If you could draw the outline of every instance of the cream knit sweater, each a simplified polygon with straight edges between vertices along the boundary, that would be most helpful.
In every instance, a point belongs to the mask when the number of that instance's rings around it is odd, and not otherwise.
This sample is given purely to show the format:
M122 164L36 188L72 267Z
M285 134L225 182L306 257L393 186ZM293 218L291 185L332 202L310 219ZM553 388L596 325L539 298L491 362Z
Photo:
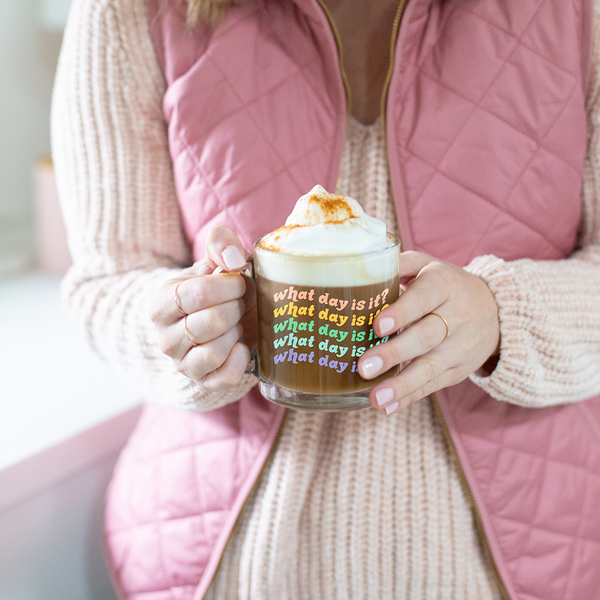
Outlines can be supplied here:
M488 600L499 595L490 579L474 531L470 511L429 401L421 401L398 415L387 418L372 410L336 415L292 413L276 453L231 540L208 597L216 599L352 599L423 598ZM75 0L65 37L56 84L52 118L54 159L74 264L63 283L64 298L92 346L136 385L147 398L184 409L208 410L239 398L256 382L250 375L227 398L200 387L176 371L170 360L160 352L148 313L148 299L160 284L191 263L191 253L182 231L161 101L166 87L150 41L144 0ZM595 6L593 68L588 94L589 145L585 163L581 249L567 260L542 262L523 260L506 263L493 257L476 258L467 268L485 279L497 299L501 322L501 358L492 376L471 378L498 400L534 407L580 400L600 392L600 77L600 9ZM380 128L350 122L340 191L355 197L394 229Z

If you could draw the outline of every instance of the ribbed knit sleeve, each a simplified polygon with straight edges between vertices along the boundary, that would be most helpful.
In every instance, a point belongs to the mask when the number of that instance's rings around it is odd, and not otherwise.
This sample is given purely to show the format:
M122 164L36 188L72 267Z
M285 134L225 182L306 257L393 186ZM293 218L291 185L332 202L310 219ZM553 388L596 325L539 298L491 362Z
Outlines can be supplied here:
M505 262L493 256L477 257L466 269L482 277L494 294L499 308L501 343L500 360L489 377L474 375L470 378L495 398L523 406L540 407L582 400L600 393L600 6L596 0L594 7L592 62L587 98L588 130L588 144L584 166L583 195L583 216L580 233L580 249L564 260L550 261L521 260Z
M156 331L148 316L149 300L161 283L180 274L182 269L192 264L191 250L184 236L174 184L162 103L165 86L150 39L144 0L75 0L70 15L59 62L52 107L52 147L60 198L66 223L73 265L63 282L62 291L66 304L96 352L123 373L146 398L182 408L209 410L241 397L256 381L248 376L240 387L226 396L206 391L176 370L173 363L158 347Z

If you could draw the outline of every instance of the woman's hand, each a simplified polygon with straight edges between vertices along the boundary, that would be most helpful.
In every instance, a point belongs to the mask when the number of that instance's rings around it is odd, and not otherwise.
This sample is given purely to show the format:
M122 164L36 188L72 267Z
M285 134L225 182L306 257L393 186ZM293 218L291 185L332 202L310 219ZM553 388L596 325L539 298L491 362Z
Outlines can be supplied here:
M401 331L385 343L368 350L359 361L359 373L366 379L372 378L396 365L403 365L399 374L376 385L370 394L370 403L385 414L392 414L440 389L460 382L482 366L489 358L498 352L500 338L498 311L493 295L484 280L454 265L417 252L403 252L400 257L400 279L405 289L398 300L379 314L374 322L375 332L380 338Z
M255 346L257 329L254 286L251 280L237 273L246 263L247 253L235 233L225 226L214 228L208 235L205 258L183 272L181 277L167 281L157 290L153 298L150 316L157 329L160 349L172 359L179 371L209 390L225 392L238 385L250 360L250 348ZM212 274L218 266L227 272Z

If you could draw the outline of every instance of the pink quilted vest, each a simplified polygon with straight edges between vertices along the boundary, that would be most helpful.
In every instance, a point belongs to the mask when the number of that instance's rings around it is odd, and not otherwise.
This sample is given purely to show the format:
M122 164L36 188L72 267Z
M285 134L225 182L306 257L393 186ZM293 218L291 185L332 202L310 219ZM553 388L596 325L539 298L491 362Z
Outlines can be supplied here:
M590 48L591 1L587 0L410 0L401 21L386 116L391 178L404 245L463 265L479 254L494 254L503 258L561 259L573 251L579 221L582 166L586 142L585 92ZM335 41L329 24L317 0L252 0L231 12L215 33L202 26L186 30L184 6L176 0L147 0L152 39L169 88L163 98L176 183L185 225L196 258L202 257L207 231L223 222L235 229L248 249L256 238L282 224L297 197L317 183L334 190L345 136L346 106ZM475 512L477 526L492 557L502 595L513 600L592 600L600 595L600 399L546 409L525 409L493 400L468 380L438 393L436 406ZM182 412L149 404L118 463L108 496L106 530L111 566L122 598L141 600L200 600L211 581L226 542L279 431L283 411L252 391L247 397L209 413Z

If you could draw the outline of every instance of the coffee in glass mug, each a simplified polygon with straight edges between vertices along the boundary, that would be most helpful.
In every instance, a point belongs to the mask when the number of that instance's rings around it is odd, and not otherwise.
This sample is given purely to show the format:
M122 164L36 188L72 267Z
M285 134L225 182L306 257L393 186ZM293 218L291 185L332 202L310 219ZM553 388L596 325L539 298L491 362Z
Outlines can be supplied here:
M358 360L367 349L387 341L388 337L380 339L374 333L373 322L378 313L397 299L399 294L398 270L399 240L387 232L384 222L366 215L355 199L328 193L320 186L316 186L299 200L284 226L256 241L253 256L259 318L258 371L261 392L267 399L287 407L310 410L351 410L369 406L368 394L373 385L395 373L395 368L371 380L364 380L358 373Z

